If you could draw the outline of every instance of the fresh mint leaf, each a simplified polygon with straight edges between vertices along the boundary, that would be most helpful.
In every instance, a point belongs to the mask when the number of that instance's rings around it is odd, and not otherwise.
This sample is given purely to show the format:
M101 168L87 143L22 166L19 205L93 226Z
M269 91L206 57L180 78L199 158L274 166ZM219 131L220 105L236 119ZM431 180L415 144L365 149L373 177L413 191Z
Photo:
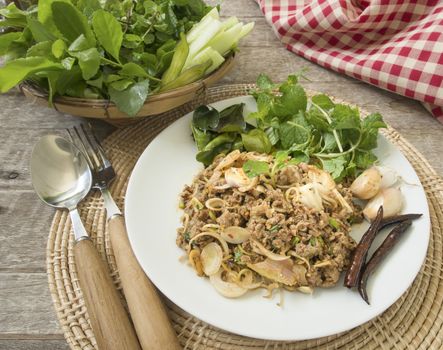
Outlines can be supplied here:
M288 163L288 165L296 165L302 163L309 163L310 158L309 155L302 151L295 151L291 153L291 158Z
M149 91L149 80L144 80L133 85L127 89L123 91L119 91L111 88L109 88L109 93L111 101L114 102L119 110L125 113L129 116L132 117L136 115L142 107L148 95Z
M312 106L309 110L305 115L308 122L314 127L320 131L325 132L327 132L331 130L330 125L325 116L321 110L315 106ZM329 112L323 111L327 114Z
M0 68L0 92L3 93L9 90L32 74L41 71L63 70L63 66L59 63L54 62L44 57L28 57L26 58L21 58L11 61L7 62L4 66Z
M220 120L220 115L218 111L214 108L203 105L195 109L192 120L192 125L198 128L203 131L211 130L216 129L218 125Z
M321 159L323 169L331 174L332 178L336 181L338 181L342 179L346 174L345 173L345 168L348 161L344 156L339 156L339 157L328 159Z
M51 4L53 18L54 22L58 30L68 41L72 42L76 39L82 34L84 35L89 42L90 42L92 46L95 42L94 36L89 26L87 18L73 5L69 3L60 1L56 1Z
M94 12L92 19L92 27L97 38L101 46L118 62L120 62L119 54L123 39L123 32L120 24L114 16L110 13L100 9Z
M372 113L362 120L362 127L365 129L372 129L387 128L387 126L382 117L381 114L377 113Z
M250 178L252 178L260 175L269 173L269 165L267 162L261 161L251 160L247 160L243 165L243 169L246 175Z
M331 153L336 152L338 148L336 140L333 134L328 132L323 134L323 141L322 150L327 153L329 152Z
M354 155L354 159L353 161L358 169L366 169L373 165L373 164L377 159L377 158L372 152L368 151L356 151Z
M323 94L320 94L313 96L311 99L313 103L314 103L321 108L327 111L333 108L334 108L335 104L333 102L327 95Z
M299 146L304 147L309 142L311 134L309 125L303 116L298 116L290 121L281 124L279 129L279 133L280 139L283 149L287 149L294 148L294 146Z
M290 116L298 114L298 112L306 110L307 102L307 97L305 91L301 85L297 84L288 84L287 86L283 85L280 88L282 95L280 99L282 105L286 111L286 115L290 115Z
M272 150L272 145L265 133L259 129L254 129L249 132L241 134L242 139L244 147L248 151L254 151L260 153L268 153Z
M277 129L274 127L270 127L266 129L265 132L268 138L272 145L273 146L275 146L280 140L279 134Z
M331 114L332 123L332 127L336 130L355 129L359 130L361 126L360 118L359 114L358 109L350 107L350 106L342 104L336 104Z
M256 83L257 87L261 90L271 90L274 88L274 84L270 78L266 75L262 73L258 76Z

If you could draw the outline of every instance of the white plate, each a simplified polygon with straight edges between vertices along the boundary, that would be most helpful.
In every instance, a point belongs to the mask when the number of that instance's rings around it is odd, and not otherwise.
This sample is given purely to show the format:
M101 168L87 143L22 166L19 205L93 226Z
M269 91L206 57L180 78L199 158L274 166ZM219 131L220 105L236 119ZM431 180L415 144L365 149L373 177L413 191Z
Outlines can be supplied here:
M317 289L312 295L284 292L284 307L277 306L278 296L271 300L263 298L264 290L254 291L238 299L227 299L218 294L207 279L197 277L193 269L178 260L184 252L175 245L176 230L180 225L181 212L178 208L178 197L185 184L189 184L202 166L195 160L196 150L189 128L192 112L167 128L148 146L139 159L130 178L125 205L126 222L131 244L141 265L153 283L172 301L187 312L212 325L237 334L256 338L278 340L301 340L326 336L348 330L369 320L381 313L396 301L410 286L422 265L427 251L430 229L430 219L425 193L413 168L403 155L383 137L379 137L379 146L376 152L382 164L395 169L404 179L401 189L406 201L403 213L424 213L423 218L416 220L370 279L368 289L371 306L366 305L356 290L349 290L342 286L342 281L332 289ZM220 101L212 105L220 110L235 103L246 102L245 114L256 109L254 99L249 96ZM360 224L353 229L352 236L358 241L368 224ZM380 234L375 243L380 244L386 234Z

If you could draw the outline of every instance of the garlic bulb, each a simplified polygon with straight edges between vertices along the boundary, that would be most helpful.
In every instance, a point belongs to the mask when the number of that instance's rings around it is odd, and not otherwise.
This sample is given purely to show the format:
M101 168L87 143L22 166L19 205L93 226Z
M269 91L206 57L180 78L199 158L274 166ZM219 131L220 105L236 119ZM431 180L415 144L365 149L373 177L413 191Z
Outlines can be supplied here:
M375 196L379 192L381 185L381 181L382 179L379 171L375 167L371 167L363 172L362 174L355 179L350 188L351 192L358 198L363 199L369 199Z
M396 215L401 211L403 204L403 197L400 190L397 188L386 188L388 189L383 189L373 198L369 201L363 211L364 216L369 220L373 220L376 216L378 209L383 205L383 217L388 217Z

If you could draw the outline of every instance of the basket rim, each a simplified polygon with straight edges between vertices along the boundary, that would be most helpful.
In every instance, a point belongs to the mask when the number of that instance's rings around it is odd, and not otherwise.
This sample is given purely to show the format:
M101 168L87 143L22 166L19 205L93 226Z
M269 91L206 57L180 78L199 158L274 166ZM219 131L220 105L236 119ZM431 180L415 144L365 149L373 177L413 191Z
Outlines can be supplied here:
M207 76L192 83L164 92L156 94L150 94L143 104L147 104L156 101L160 101L183 95L200 89L205 89L208 82L213 79L219 80L231 66L234 62L235 57L235 53L228 55L222 65L216 70ZM53 103L74 106L84 106L102 108L108 108L116 105L112 101L105 99L91 99L56 95L53 99ZM20 91L25 91L37 98L48 99L48 92L31 81L26 80L19 84Z

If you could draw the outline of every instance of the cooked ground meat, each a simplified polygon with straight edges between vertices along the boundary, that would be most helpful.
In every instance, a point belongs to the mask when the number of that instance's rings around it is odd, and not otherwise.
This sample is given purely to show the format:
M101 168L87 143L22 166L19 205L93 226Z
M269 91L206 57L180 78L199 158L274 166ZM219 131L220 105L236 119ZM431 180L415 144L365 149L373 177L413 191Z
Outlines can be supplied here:
M281 166L278 171L264 173L249 177L244 173L243 166L249 160L269 163L269 169L273 169L274 159L270 156L235 151L228 155L216 157L214 163L199 173L190 186L186 185L181 195L181 206L184 211L183 226L178 229L177 244L189 253L194 250L200 253L210 241L219 244L224 232L236 227L246 229L240 232L243 236L235 237L236 241L227 239L228 253L223 256L224 264L219 265L229 280L237 274L237 282L245 271L254 274L254 281L262 281L263 287L275 283L292 287L329 287L336 284L342 271L348 267L352 252L356 244L349 234L351 221L361 216L360 209L353 204L351 193L347 187L335 184L327 173L310 165L304 164ZM193 240L196 235L207 232L212 233L202 235Z

